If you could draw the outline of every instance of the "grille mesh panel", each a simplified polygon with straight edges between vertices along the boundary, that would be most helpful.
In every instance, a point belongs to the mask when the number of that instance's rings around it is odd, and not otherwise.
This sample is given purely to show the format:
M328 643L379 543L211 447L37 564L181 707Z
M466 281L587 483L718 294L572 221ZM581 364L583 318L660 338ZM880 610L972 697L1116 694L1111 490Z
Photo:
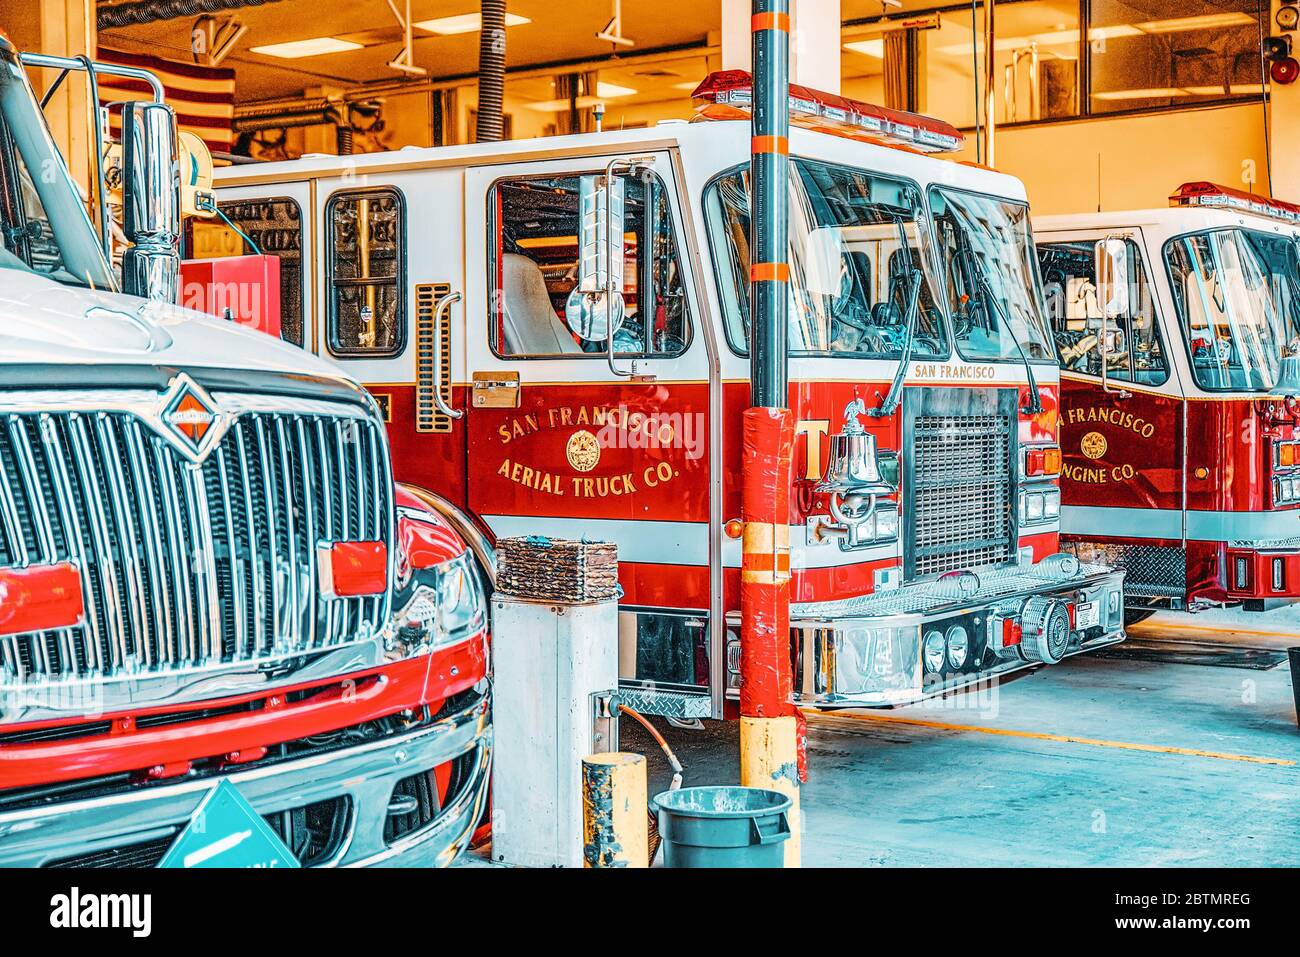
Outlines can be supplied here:
M1009 446L1013 424L1007 415L991 413L975 415L918 415L913 419L914 465L911 513L916 575L921 576L1008 562L1012 552L1012 508Z
M93 414L0 414L0 565L76 563L82 572L86 620L80 627L0 638L0 686L134 674L181 673L238 662L256 662L336 646L378 627L387 609L387 596L328 600L319 593L317 543L342 540L389 541L393 494L386 450L377 424L341 415L244 413L200 466L193 466L140 419L125 411Z

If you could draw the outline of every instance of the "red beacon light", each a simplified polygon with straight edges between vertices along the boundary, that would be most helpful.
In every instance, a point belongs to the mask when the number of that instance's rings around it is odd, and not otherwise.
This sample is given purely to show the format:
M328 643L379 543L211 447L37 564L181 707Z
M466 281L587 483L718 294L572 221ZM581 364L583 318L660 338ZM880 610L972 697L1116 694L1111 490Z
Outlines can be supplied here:
M1194 206L1237 210L1300 225L1300 205L1259 196L1240 190L1204 181L1183 184L1169 198L1171 207L1185 207Z
M793 84L789 88L789 106L792 123L831 134L901 146L928 153L955 152L964 146L964 136L958 129L943 121L918 114L890 109ZM732 107L736 114L710 112L708 105L702 112L704 118L735 118L748 114L753 102L753 84L751 74L743 70L717 71L706 77L692 94L693 98L720 107Z

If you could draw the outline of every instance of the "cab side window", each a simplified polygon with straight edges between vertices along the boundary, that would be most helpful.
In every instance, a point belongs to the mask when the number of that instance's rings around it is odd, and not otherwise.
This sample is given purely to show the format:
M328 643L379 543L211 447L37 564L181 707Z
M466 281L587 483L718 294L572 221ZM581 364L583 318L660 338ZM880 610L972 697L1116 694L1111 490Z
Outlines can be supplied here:
M373 357L396 356L405 346L405 209L402 195L393 188L341 191L331 196L326 207L328 342L330 353L342 356Z
M1096 244L1093 240L1043 243L1037 245L1049 321L1061 365L1064 370L1100 376L1103 354L1108 378L1145 385L1160 385L1168 379L1168 365L1153 294L1139 247L1132 239L1124 239L1129 304L1127 314L1103 319L1096 280Z
M603 325L595 338L584 338L572 295L579 283L579 220L582 183L579 175L500 180L492 188L487 207L496 211L490 234L489 272L492 281L489 337L496 354L516 358L603 356L607 350ZM653 173L624 177L624 260L622 277L623 317L614 334L615 353L625 356L669 357L685 351L690 338L686 296L667 189Z

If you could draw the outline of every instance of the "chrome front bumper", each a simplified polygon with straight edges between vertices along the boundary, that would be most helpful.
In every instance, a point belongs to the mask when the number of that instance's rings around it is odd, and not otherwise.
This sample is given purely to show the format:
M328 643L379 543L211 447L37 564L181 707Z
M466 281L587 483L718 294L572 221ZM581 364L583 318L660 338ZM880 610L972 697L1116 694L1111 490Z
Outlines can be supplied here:
M320 866L448 866L468 844L486 805L492 746L490 691L462 710L417 731L283 763L224 775L263 816L347 795L351 804L346 830L336 852ZM180 832L219 778L208 778L171 785L143 788L106 797L0 812L0 867L35 867L104 850L157 841ZM472 753L464 785L429 823L389 845L383 837L392 791L400 780Z
M798 604L791 606L791 629L795 652L794 699L797 705L819 707L876 707L902 705L969 687L993 677L1036 665L1013 646L1001 647L1001 623L1032 596L1060 599L1076 607L1085 602L1100 602L1098 625L1071 633L1065 656L1123 641L1123 571L1048 558L1036 565L1021 565L960 577L917 583L841 601ZM967 665L953 670L946 662L938 672L930 672L923 660L923 637L934 629L943 632L959 624L969 636Z

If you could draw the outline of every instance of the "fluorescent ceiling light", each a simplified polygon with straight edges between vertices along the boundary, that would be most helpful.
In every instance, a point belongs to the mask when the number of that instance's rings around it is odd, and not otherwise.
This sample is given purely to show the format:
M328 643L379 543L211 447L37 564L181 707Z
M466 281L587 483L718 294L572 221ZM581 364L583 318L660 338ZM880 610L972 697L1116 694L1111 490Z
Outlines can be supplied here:
M703 81L698 80L696 81L683 82L672 84L673 89L689 92L693 92L699 85Z
M1253 25L1257 22L1251 15L1241 12L1223 13L1159 20L1137 23L1136 27L1144 32L1160 33L1185 32L1234 26Z
M848 42L843 45L845 49L871 57L879 59L884 59L884 38L876 38L867 40Z
M1181 88L1147 88L1097 92L1092 94L1093 99L1108 100L1119 100L1165 98L1183 96L1188 95L1188 91Z
M361 44L329 36L251 47L249 52L275 57L291 59L350 51L363 48Z
M476 12L458 15L413 22L411 26L430 32L442 35L452 35L479 32L481 28L481 14ZM531 23L531 19L517 14L505 13L505 25L509 27Z
M637 90L602 81L597 83L597 94L578 97L575 105L581 109L589 108L607 99L613 99L637 94ZM570 108L570 103L568 99L553 99L526 104L530 109L546 112L561 112Z
M1151 34L1186 32L1255 24L1255 20L1247 13L1231 12L1172 19L1147 21L1135 24L1123 24L1089 28L1088 38L1093 42ZM1032 43L1046 46L1077 44L1079 33L1078 29L1053 31L1025 36L1000 37L995 40L994 51L1008 51L1027 47ZM970 57L973 45L969 42L941 47L935 51L942 55ZM983 41L974 45L974 51L983 54Z
M1188 94L1198 96L1220 96L1225 95L1224 85L1213 85L1211 86L1189 86L1184 88ZM1258 95L1262 93L1260 83L1252 84L1232 84L1226 92L1226 95L1248 95L1253 94Z

